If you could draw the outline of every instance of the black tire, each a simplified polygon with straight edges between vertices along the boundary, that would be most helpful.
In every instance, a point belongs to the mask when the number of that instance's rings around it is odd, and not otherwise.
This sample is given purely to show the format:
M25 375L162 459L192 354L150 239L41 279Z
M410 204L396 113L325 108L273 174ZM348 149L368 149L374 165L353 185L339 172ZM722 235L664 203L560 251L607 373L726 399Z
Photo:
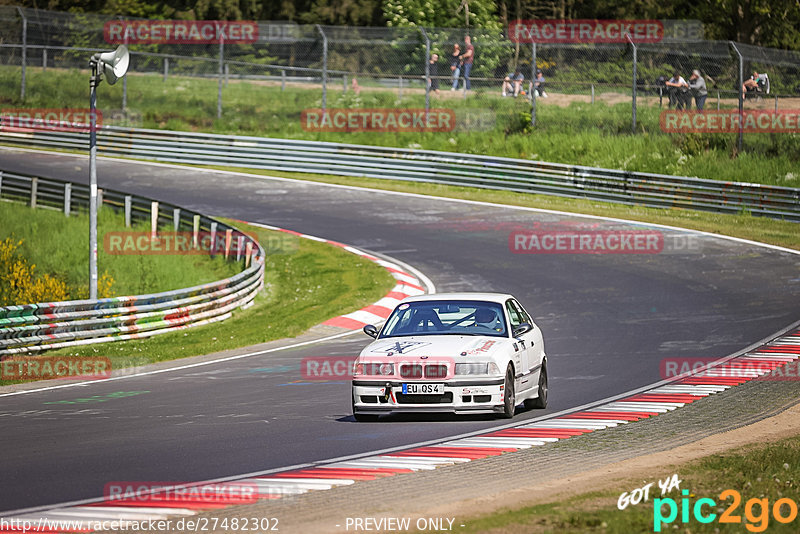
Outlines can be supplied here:
M506 374L504 386L504 405L502 415L503 418L513 418L515 412L516 402L514 380L514 374L512 366L509 364Z
M379 415L369 414L363 414L357 413L356 408L355 410L354 400L351 392L351 403L352 413L355 421L360 422L374 422L378 421Z
M543 362L540 374L538 388L538 397L534 399L526 399L524 402L525 407L529 409L543 409L547 407L548 385L548 379L546 362Z

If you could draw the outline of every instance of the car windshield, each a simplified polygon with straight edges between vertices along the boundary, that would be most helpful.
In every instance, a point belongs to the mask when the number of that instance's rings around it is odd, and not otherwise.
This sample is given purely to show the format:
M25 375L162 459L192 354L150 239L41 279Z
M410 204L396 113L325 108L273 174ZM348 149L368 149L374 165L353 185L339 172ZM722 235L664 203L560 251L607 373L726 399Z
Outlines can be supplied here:
M493 302L473 301L421 301L401 304L393 311L381 333L380 338L400 336L437 335L472 335L506 337L506 326L501 305Z

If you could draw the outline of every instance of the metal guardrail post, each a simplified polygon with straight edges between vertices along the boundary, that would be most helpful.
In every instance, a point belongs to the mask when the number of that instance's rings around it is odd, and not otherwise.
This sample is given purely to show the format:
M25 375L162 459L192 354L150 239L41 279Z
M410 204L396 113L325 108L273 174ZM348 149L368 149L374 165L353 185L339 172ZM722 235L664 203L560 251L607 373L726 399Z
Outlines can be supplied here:
M536 126L536 100L537 90L535 85L537 65L537 47L536 42L532 42L531 51L531 83L530 87L531 107L531 126L532 128Z
M26 91L26 74L27 52L27 19L21 7L18 6L17 9L22 19L22 38L21 61L21 82L20 97L21 101L25 101Z
M69 217L71 212L71 199L72 183L66 183L64 187L64 213L66 217Z
M180 223L180 219L181 209L179 208L174 208L173 211L173 224L174 230L176 233L179 231Z
M738 88L739 102L739 132L737 149L739 153L741 153L743 142L743 107L745 94L743 94L744 78L744 62L743 57L733 41L729 41L730 46L732 47L738 56L739 60L739 84Z
M220 31L219 52L218 84L217 114L218 120L222 115L222 95L224 63L224 31Z
M430 51L430 40L424 28L418 27L425 40L426 51L425 56L425 82L426 86L425 95L425 104L426 122L430 108L430 93L432 82L430 78L430 60L431 56Z
M132 205L132 196L127 194L124 198L124 207L125 223L125 227L131 227Z
M35 209L37 204L38 182L38 177L33 177L31 181L30 202L30 208Z
M322 37L323 41L322 76L322 109L324 112L327 108L327 88L328 66L328 42L327 37L321 25L317 24L316 28Z
M636 135L637 113L637 48L630 34L627 34L627 38L632 47L632 121L632 134Z
M200 215L193 215L193 248L198 249L199 247L199 239L200 219Z

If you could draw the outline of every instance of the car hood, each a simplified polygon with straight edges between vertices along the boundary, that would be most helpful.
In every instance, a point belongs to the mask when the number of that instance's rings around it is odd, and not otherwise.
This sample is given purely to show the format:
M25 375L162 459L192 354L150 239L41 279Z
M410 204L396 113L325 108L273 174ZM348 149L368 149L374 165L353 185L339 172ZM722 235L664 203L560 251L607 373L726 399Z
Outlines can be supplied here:
M408 336L380 339L375 341L362 350L360 357L404 357L415 358L421 356L438 357L489 356L501 347L512 341L506 338L486 336L432 335L426 336Z

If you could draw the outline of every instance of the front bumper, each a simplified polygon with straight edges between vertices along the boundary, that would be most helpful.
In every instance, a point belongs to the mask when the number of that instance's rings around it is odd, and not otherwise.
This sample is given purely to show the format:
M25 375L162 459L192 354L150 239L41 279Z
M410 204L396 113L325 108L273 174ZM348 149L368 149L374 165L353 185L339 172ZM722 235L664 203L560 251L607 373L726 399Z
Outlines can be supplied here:
M361 414L385 414L395 412L441 412L463 414L499 413L503 411L504 401L503 391L504 378L470 378L443 380L406 381L386 380L354 380L352 390L354 410ZM403 383L443 383L445 393L432 395L403 395Z

